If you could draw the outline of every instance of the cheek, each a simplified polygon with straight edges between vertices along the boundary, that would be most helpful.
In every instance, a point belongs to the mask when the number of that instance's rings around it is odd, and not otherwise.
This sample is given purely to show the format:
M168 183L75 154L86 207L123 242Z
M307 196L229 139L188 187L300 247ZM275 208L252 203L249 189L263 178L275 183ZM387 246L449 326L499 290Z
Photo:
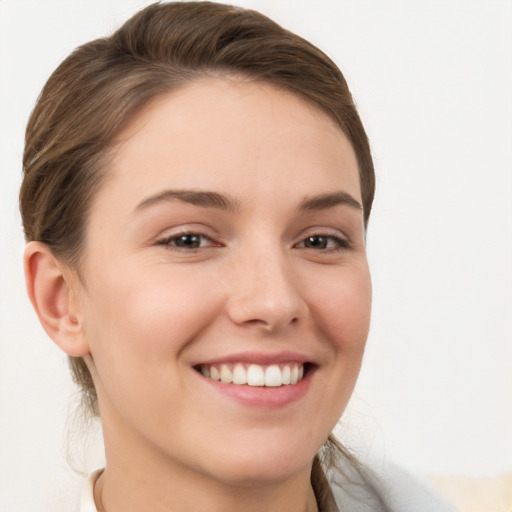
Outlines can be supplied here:
M158 276L138 271L131 280L113 272L95 280L91 289L89 301L90 308L86 321L86 333L101 383L110 397L124 402L120 394L123 389L128 390L134 400L139 393L144 401L149 395L158 400L158 388L163 392L178 384L184 369L179 363L181 354L210 323L217 310L215 299L199 280L195 280L183 272L177 275L167 275L159 271ZM148 387L152 389L151 395L146 392Z
M335 274L326 278L325 285L317 297L316 302L319 306L317 308L318 324L335 350L341 350L346 356L353 352L355 356L363 352L369 329L371 309L371 281L367 266L363 264L355 269L343 269Z
M352 394L359 372L369 328L371 307L371 283L368 269L365 263L361 265L335 269L321 276L317 275L314 282L315 287L308 287L317 292L310 295L311 312L318 339L322 340L323 346L326 350L326 356L317 376L322 396L322 402L317 404L314 419L309 420L311 431L322 434L318 437L320 445L332 430L342 415Z
M122 275L111 274L103 279L97 279L91 295L90 302L94 308L92 323L108 327L112 336L120 335L127 341L138 342L147 347L149 344L154 348L166 346L173 340L178 339L182 342L193 335L198 326L198 319L208 314L208 309L214 308L214 299L208 299L208 291L205 287L204 280L196 278L185 271L173 273L163 271L151 273L141 273L139 268L138 272L133 272L133 278L129 279Z
M190 368L185 364L183 355L211 322L216 313L216 302L202 280L203 285L183 272L178 275L167 276L163 268L157 273L140 273L129 280L114 272L97 281L88 302L94 310L90 312L88 330L94 364L94 379L98 395L102 421L111 428L116 425L125 425L146 439L161 439L169 450L179 452L179 445L169 449L169 439L185 439L190 425L196 424L198 419L190 408L190 395L187 390ZM176 419L176 411L181 411L180 418Z

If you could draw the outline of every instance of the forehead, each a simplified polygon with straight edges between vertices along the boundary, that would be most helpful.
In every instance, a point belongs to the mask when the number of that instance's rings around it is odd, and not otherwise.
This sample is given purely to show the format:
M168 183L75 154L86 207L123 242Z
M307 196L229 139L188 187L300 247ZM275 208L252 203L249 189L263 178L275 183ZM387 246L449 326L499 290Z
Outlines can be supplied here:
M158 97L139 114L121 134L114 159L109 169L110 181L132 190L164 187L203 188L235 188L242 194L264 189L266 184L269 188L291 191L315 186L327 192L334 186L341 186L354 196L360 197L358 167L354 151L338 124L317 106L295 94L265 83L237 79L209 78L188 85L176 91Z

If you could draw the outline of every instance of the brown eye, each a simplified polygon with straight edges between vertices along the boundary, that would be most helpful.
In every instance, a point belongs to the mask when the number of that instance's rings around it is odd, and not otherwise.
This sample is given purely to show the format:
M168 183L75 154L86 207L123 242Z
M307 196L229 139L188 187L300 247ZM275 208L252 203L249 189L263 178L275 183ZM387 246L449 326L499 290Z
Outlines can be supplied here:
M309 236L311 237L307 237L304 241L304 247L308 248L319 249L325 249L327 248L330 241L331 240L327 237L321 236Z
M329 235L313 235L309 236L300 242L296 247L317 250L330 250L334 251L338 249L343 249L349 247L349 242L346 240L335 236Z
M215 245L207 236L197 233L184 233L182 234L174 235L158 242L158 245L162 245L171 248L176 248L186 250L195 250L200 248Z
M174 238L174 245L181 248L191 248L193 249L201 247L201 235L193 234L185 234Z

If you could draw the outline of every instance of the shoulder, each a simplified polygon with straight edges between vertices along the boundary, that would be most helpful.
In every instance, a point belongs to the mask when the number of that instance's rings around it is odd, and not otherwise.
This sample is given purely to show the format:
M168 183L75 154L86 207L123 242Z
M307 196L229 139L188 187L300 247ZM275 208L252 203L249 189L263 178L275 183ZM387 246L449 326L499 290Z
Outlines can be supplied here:
M328 476L336 503L340 510L350 510L354 512L409 512L413 510L417 512L455 512L455 508L451 505L428 483L412 473L394 464L388 463L382 463L372 466L364 465L358 468L341 463L341 471L330 471Z
M81 503L80 507L79 512L98 512L94 500L94 485L96 481L104 469L99 469L88 476L84 483L82 492Z

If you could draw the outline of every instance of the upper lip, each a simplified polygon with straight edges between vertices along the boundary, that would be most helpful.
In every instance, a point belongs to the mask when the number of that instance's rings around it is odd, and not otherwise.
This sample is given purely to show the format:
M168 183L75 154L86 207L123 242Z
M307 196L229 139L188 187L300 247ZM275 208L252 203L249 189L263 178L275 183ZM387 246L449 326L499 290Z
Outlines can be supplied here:
M263 365L265 366L274 364L297 363L301 364L308 363L314 363L313 359L307 355L292 351L283 351L274 353L264 352L248 352L234 353L209 359L195 361L192 366L203 365L213 365L225 363L242 363Z

